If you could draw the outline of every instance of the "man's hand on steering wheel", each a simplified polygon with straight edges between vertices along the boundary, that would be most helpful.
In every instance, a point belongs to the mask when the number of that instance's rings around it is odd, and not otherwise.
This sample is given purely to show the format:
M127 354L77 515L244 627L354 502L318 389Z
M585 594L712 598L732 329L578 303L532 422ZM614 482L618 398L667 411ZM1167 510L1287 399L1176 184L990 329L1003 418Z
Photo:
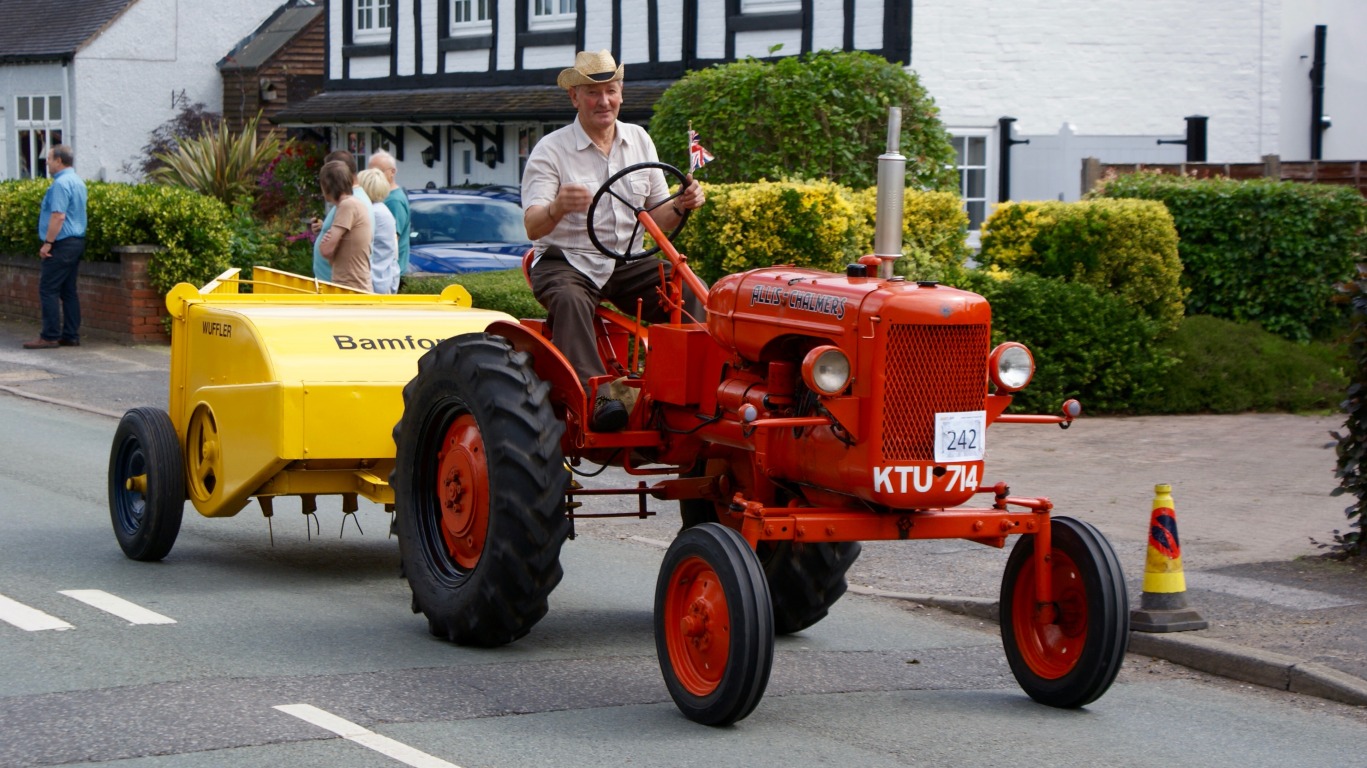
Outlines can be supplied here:
M638 216L643 213L653 217L656 211L669 211L670 215L677 217L677 222L664 236L671 241L684 226L691 211L701 206L706 201L701 186L689 176L685 176L680 170L669 164L653 161L640 163L626 167L614 174L602 185L594 196L588 210L588 234L593 245L601 252L620 261L632 261L654 255L661 249L659 245L637 252L617 252L604 245L599 239L593 224L596 220L596 211L605 198L611 198L623 204ZM648 208L639 207L635 202L624 197L614 186L621 179L631 174L653 170L663 172L667 179L671 176L679 182L679 188L673 193ZM629 243L634 243L638 239L642 226L638 220Z
M674 202L674 207L682 211L695 210L702 207L705 202L705 196L701 185L696 182L691 174L685 175L685 186L680 191Z

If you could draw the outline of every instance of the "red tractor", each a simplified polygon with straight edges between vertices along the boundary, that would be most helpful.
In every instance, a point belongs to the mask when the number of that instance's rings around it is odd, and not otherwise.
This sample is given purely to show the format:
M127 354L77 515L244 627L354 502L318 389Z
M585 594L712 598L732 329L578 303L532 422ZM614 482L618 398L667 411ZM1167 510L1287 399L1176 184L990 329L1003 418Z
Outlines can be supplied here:
M624 261L662 253L675 267L660 289L674 309L672 321L644 327L630 317L599 308L599 349L610 376L637 392L626 430L609 434L590 430L592 401L540 321L496 322L481 333L450 338L421 358L417 375L404 389L404 414L395 429L397 530L414 611L425 614L432 634L463 644L494 647L524 636L547 611L547 597L563 576L558 557L585 493L566 469L588 462L656 479L649 485L592 491L679 501L683 528L664 557L654 598L655 639L662 672L673 700L688 718L710 725L730 724L750 714L764 693L772 665L775 633L795 633L819 621L846 589L845 574L865 540L966 539L998 547L1018 533L1001 585L1000 628L1013 675L1033 699L1056 707L1082 707L1107 691L1123 662L1129 631L1128 591L1110 543L1088 522L1052 515L1048 499L1012 496L1006 484L984 480L985 428L1002 422L1069 424L1081 409L1071 400L1059 416L1008 415L1005 408L1033 375L1033 358L1020 343L990 344L991 308L981 296L947 286L895 277L878 257L866 257L842 274L785 266L750 270L705 286L645 210L630 206L656 246L643 252L606 253ZM665 173L686 184L681 171L659 162L623 168L594 196L589 221L601 203L630 205L613 187L632 173ZM685 289L705 300L706 322L682 316ZM900 222L900 183L894 202Z

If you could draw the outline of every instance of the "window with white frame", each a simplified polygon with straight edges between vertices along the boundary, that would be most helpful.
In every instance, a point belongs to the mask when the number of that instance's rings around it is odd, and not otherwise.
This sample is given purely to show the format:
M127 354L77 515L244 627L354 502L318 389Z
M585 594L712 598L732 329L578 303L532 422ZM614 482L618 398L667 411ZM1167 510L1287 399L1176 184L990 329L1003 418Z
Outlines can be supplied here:
M518 171L519 179L525 172L526 164L531 151L540 139L561 127L554 124L540 124L520 127L518 135Z
M756 14L801 11L801 0L741 0L741 14Z
M353 39L358 42L369 42L389 39L391 25L389 0L352 0L354 13L353 18Z
M450 35L455 36L481 34L487 34L492 30L491 11L492 0L452 0L450 20L451 24Z
M987 150L988 135L967 133L951 136L956 155L955 166L959 176L959 191L969 218L969 230L980 230L987 214L988 204L987 179L988 179Z
M530 0L532 13L530 17L529 28L536 31L572 28L577 18L577 0Z
M62 97L57 95L16 96L15 109L16 147L18 155L18 178L43 177L47 175L47 153L51 147L62 143Z
M375 152L382 150L393 154L394 150L388 139L376 131L363 128L348 128L343 132L346 142L344 148L354 156L358 170L363 170L367 167L369 156Z

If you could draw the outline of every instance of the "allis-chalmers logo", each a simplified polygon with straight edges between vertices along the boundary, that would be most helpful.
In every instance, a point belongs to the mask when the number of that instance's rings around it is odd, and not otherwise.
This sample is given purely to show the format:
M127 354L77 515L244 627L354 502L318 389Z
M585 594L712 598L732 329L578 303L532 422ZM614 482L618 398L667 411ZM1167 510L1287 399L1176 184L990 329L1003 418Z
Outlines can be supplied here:
M779 286L761 286L753 288L750 302L751 306L760 305L787 306L792 309L828 315L840 320L846 315L847 298L822 294L807 291L786 289Z

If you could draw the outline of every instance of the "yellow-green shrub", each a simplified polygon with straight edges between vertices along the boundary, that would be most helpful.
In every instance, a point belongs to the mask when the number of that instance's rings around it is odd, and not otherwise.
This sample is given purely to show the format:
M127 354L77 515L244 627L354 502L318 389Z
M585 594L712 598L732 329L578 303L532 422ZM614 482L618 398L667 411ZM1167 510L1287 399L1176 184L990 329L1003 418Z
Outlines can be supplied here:
M863 220L846 189L830 181L762 181L754 183L706 185L708 204L694 213L674 245L689 257L694 269L709 283L727 274L778 264L788 264L838 272L860 255Z
M984 226L980 263L1088 284L1102 293L1113 293L1158 322L1165 333L1176 329L1183 315L1186 290L1180 284L1182 268L1177 249L1178 239L1172 217L1160 202L1139 200L1094 200L1072 203L1054 202L1016 202L999 206Z
M763 181L744 184L705 184L708 204L694 213L675 244L708 283L730 273L777 264L791 264L842 273L846 265L873 251L877 189L855 191L828 181ZM895 262L895 273L915 279L946 279L956 275L970 252L964 242L968 220L957 194L909 189L904 192L903 231L903 258Z
M902 258L894 262L894 273L911 279L951 281L957 277L971 252L966 243L968 218L959 195L950 192L907 189L904 193ZM862 217L865 230L860 237L861 253L873 253L877 199L877 188L870 188L852 193L853 200Z

